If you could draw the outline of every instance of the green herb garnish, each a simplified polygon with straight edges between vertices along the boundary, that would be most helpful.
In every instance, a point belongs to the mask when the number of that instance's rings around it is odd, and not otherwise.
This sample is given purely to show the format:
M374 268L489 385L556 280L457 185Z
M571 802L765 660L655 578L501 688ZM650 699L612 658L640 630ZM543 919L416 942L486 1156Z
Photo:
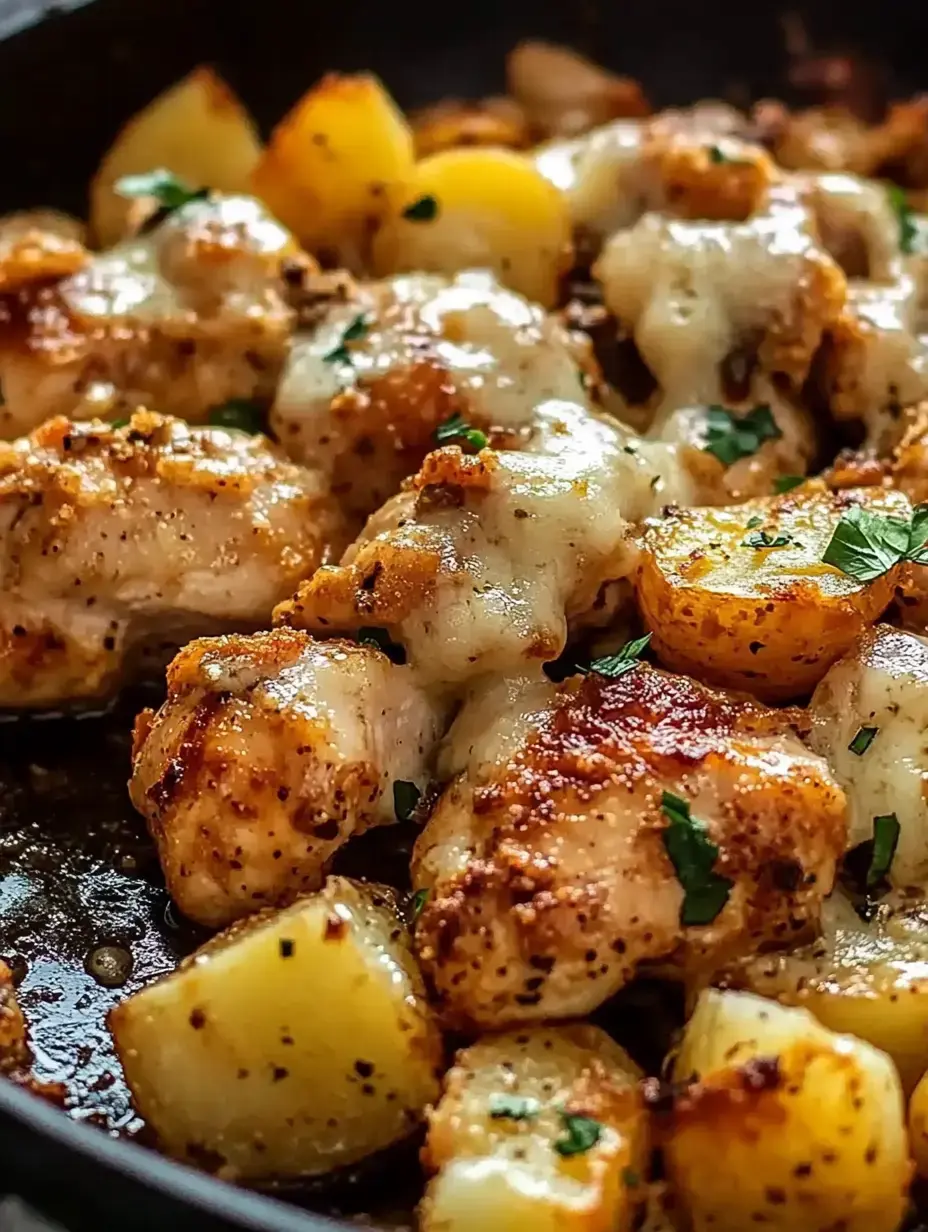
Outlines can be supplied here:
M753 516L748 521L746 525L746 529L751 530L760 527L763 521L763 518L759 516Z
M563 1135L554 1142L553 1149L564 1158L584 1153L589 1150L601 1140L604 1126L597 1120L588 1116L572 1114L561 1110L560 1115L565 1131Z
M629 1188L637 1188L641 1183L641 1178L639 1173L635 1170L629 1167L625 1167L622 1171L622 1175L623 1183Z
M400 780L395 780L393 784L393 795L394 809L397 820L401 822L410 820L421 798L421 793L415 782Z
M356 640L362 645L371 645L382 651L393 663L401 665L406 662L406 655L405 648L391 639L387 630L379 627L369 627L365 626L358 629Z
M874 831L872 856L866 879L867 888L871 888L879 884L889 873L897 847L901 828L895 813L875 817L873 823Z
M774 480L774 491L778 494L784 494L799 486L805 482L805 477L796 475L785 475L779 477Z
M792 536L783 534L773 536L765 531L755 531L740 545L757 549L766 549L784 547L794 542Z
M129 425L131 419L127 417L123 417L112 421L110 425L111 429L116 430L123 428Z
M821 559L857 581L868 582L880 577L902 561L910 561L921 564L928 563L928 505L919 505L909 520L880 514L855 505L842 515Z
M506 1119L516 1121L522 1121L532 1119L538 1115L541 1105L536 1099L498 1093L491 1096L489 1108L490 1117L497 1120Z
M488 438L484 432L469 425L459 412L454 414L437 426L434 432L434 438L439 445L454 443L462 443L476 452L486 447Z
M742 417L718 404L708 406L705 452L711 453L727 466L745 457L753 455L765 441L778 439L783 435L775 421L769 404L759 404Z
M169 214L191 202L206 199L211 191L207 188L192 188L166 169L157 169L146 173L126 176L117 180L114 187L118 194L129 199L152 198L158 203L159 209L145 221L141 231L148 231L165 219Z
M904 254L911 254L916 251L919 229L915 218L915 214L908 201L905 191L897 185L888 185L887 194L891 205L896 213L899 225L899 242L901 250Z
M663 833L664 845L684 892L680 918L682 925L704 925L712 922L723 908L728 900L733 882L714 872L713 867L719 854L718 848L710 839L703 824L691 816L689 803L674 794L664 791L661 806L669 823Z
M341 340L337 346L322 356L324 363L350 363L350 353L347 347L347 343L363 337L369 328L365 314L361 313L357 315L345 329L342 334Z
M861 756L868 750L879 730L877 727L860 727L847 747L852 752L857 756Z
M584 674L589 671L611 679L616 679L625 674L637 665L640 656L650 643L652 634L649 632L641 637L628 642L615 654L598 658L589 663L589 668L583 667L578 668Z
M438 214L438 201L433 195L424 195L406 207L402 212L403 218L416 222L425 222L434 220Z
M255 402L247 399L232 399L227 402L210 410L208 416L209 425L241 431L253 435L261 433L265 430L264 410Z
M430 896L430 890L426 888L418 890L414 893L411 900L410 923L415 924L425 907Z

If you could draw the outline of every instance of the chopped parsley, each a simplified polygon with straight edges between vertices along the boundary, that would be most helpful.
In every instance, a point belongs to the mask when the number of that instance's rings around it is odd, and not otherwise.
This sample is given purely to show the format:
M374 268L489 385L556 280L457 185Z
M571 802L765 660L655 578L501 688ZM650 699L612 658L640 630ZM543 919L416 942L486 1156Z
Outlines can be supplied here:
M891 867L898 843L901 827L895 813L875 817L873 823L874 833L872 854L866 880L867 887L872 888L885 879Z
M823 562L837 568L846 575L862 582L875 580L903 561L928 564L928 505L919 505L909 520L881 514L856 505L843 514L834 531L822 558Z
M805 480L803 476L793 475L778 476L774 481L774 490L776 494L784 494L801 485Z
M858 756L862 756L868 750L879 730L877 727L872 727L862 726L857 731L855 735L847 747L853 753Z
M778 548L790 545L794 542L792 536L788 534L771 535L765 531L755 531L743 541L742 546L758 549L765 549Z
M714 164L723 164L729 161L723 150L717 145L709 145L707 149L710 162Z
M416 222L425 222L432 221L437 217L439 210L437 199L431 195L424 195L403 209L402 215L406 220Z
M916 220L915 213L909 204L905 191L897 185L891 185L886 188L889 201L897 216L899 227L899 242L901 250L904 254L911 254L916 251L919 229Z
M497 1093L491 1096L489 1110L489 1114L492 1119L499 1120L506 1119L516 1121L523 1121L531 1119L538 1115L541 1105L536 1099L505 1094Z
M637 1188L641 1183L641 1178L639 1173L632 1168L626 1166L622 1171L622 1179L627 1188Z
M589 671L611 679L616 679L625 674L637 665L640 656L650 643L652 634L649 632L641 637L625 643L619 651L614 654L598 658L589 663L589 668L582 667L578 669L585 674Z
M564 1158L584 1153L589 1150L600 1141L603 1131L603 1126L598 1120L584 1115L574 1114L561 1110L560 1115L565 1133L555 1141L552 1148Z
M759 516L753 516L748 521L745 528L749 530L755 529L761 526L763 521L763 518Z
M719 852L718 848L710 839L703 824L691 816L689 803L676 795L665 791L662 795L662 809L669 823L663 833L664 845L684 892L684 898L679 919L684 926L710 924L725 906L730 894L732 881L712 871Z
M407 821L412 817L421 797L421 792L414 782L396 779L393 783L393 797L394 809L397 820L401 822Z
M347 343L361 338L365 335L369 327L365 314L361 313L357 315L345 329L342 334L341 340L337 346L322 356L323 362L344 364L350 362L350 353L347 347Z
M454 414L437 426L434 432L434 438L439 445L454 443L459 443L476 452L486 447L488 438L484 432L468 424L459 412Z
M225 403L211 409L208 415L209 425L245 432L254 435L265 431L265 418L263 408L254 401L247 399L231 399Z
M418 890L414 893L411 900L410 915L410 923L414 925L424 909L430 896L430 890L426 888Z
M161 168L146 173L126 176L117 180L114 187L118 194L129 199L152 198L158 203L158 209L145 222L141 230L149 231L177 209L191 202L206 199L211 191L207 188L192 188L168 170Z
M114 431L125 427L129 425L130 421L129 417L123 417L112 421L110 426Z
M727 466L745 457L753 455L765 441L778 439L782 436L768 404L759 404L742 417L718 403L708 407L705 451L711 453Z
M356 640L363 645L371 645L382 651L394 663L400 665L405 664L406 660L405 648L400 644L392 641L387 630L381 627L359 627Z

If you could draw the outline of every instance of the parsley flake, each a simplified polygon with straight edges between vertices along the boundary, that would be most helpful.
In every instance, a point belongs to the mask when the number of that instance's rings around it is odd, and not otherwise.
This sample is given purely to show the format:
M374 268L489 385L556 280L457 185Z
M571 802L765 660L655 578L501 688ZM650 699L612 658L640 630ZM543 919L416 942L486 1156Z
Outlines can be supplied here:
M344 330L340 341L337 346L322 356L323 362L345 364L351 362L350 353L347 347L347 343L361 338L365 335L369 327L365 314L361 313L356 316Z
M719 853L718 847L709 839L704 824L691 816L689 803L676 795L665 791L662 795L661 807L669 823L663 833L664 845L684 892L679 921L685 926L709 924L718 916L728 900L732 885L730 880L714 872L713 867Z
M565 1158L584 1153L589 1150L599 1142L603 1133L603 1126L599 1121L591 1117L571 1113L561 1110L560 1115L565 1131L563 1135L554 1141L553 1148L559 1155Z
M721 405L713 404L708 407L705 451L711 453L727 466L745 457L753 455L765 441L779 439L782 435L768 404L759 404L742 417Z
M584 675L588 670L610 679L617 679L631 670L637 665L640 656L650 643L652 634L649 632L641 637L627 642L619 651L614 654L597 658L590 663L589 668L583 667L578 668Z
M476 452L486 447L488 438L484 432L469 425L459 412L454 414L437 426L434 432L434 438L439 445L454 443L460 443Z
M847 747L853 753L858 756L862 756L868 750L879 730L877 727L868 727L862 726L857 731L855 735Z
M118 194L128 199L153 198L158 204L158 208L145 222L141 230L147 232L164 220L169 214L191 202L207 199L211 191L204 187L195 189L186 184L171 172L162 168L145 173L125 176L117 180L114 187Z
M763 518L759 516L753 516L748 521L745 528L749 530L755 529L761 526L763 521Z
M536 1099L506 1094L496 1093L491 1096L489 1108L489 1115L493 1120L504 1120L523 1121L532 1119L538 1115L541 1105Z
M889 201L897 216L899 227L899 242L901 250L904 254L911 254L916 251L919 231L914 212L909 203L905 191L897 185L891 185L886 188Z
M891 867L899 839L901 827L895 813L875 817L873 824L874 831L872 856L866 879L867 888L872 888L885 879Z
M860 506L853 506L842 515L821 559L857 581L868 582L880 577L904 560L928 564L928 506L922 505L916 508L910 520L880 514Z
M724 152L718 145L709 145L707 149L710 162L714 164L723 164L729 161Z
M622 1171L622 1179L627 1188L637 1188L641 1183L641 1178L639 1173L631 1167L625 1167Z
M432 221L437 217L439 210L437 199L431 195L424 195L409 205L402 211L402 215L406 220L416 222L427 222Z
M755 531L743 541L742 546L758 549L769 549L787 546L794 542L792 536L787 534L771 535L765 531Z
M414 925L424 909L430 897L430 889L424 888L415 892L412 897L410 907L410 923Z
M803 476L793 475L778 476L774 481L774 490L776 494L784 494L801 485L805 480Z
M208 423L213 426L245 432L252 435L259 434L265 430L264 413L262 408L254 401L247 399L231 399L225 403L210 409L208 416Z
M413 781L395 780L393 784L393 794L394 810L397 820L401 822L407 821L412 817L421 797L421 791Z

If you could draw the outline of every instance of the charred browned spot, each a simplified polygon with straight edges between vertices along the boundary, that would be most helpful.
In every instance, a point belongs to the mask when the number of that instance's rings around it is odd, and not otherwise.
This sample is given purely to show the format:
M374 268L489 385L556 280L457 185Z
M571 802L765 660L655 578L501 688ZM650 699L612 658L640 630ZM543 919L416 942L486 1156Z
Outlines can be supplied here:
M196 776L202 766L205 750L205 735L212 719L230 697L229 692L218 692L206 696L195 706L186 727L175 756L169 760L162 776L147 790L146 795L157 815L163 813L174 800L185 781Z
M226 1159L221 1153L198 1142L188 1142L185 1149L187 1158L203 1171L215 1175L226 1163Z

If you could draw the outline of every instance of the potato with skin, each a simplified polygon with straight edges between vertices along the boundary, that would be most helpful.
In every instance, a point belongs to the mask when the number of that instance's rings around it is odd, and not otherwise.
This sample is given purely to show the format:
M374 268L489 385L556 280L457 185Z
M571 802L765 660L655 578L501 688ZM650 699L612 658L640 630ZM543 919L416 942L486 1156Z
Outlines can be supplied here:
M209 67L201 66L163 93L124 125L96 172L90 188L90 225L98 245L108 247L131 232L137 204L116 192L116 182L124 177L164 167L194 188L207 187L220 192L247 193L249 177L261 154L261 144L255 123L228 85Z
M469 267L490 268L506 286L549 308L556 303L560 278L572 263L571 228L566 197L538 171L528 156L500 148L462 148L443 151L419 162L400 199L385 219L373 242L373 268L381 276L417 269L450 274Z
M904 1091L911 1092L928 1067L928 917L923 909L882 909L871 923L863 921L843 893L837 891L824 903L822 936L786 953L774 952L754 956L727 969L715 982L726 988L745 990L810 1011L823 1025L836 1032L854 1035L887 1053L897 1067Z
M252 189L311 251L332 254L356 273L364 267L370 231L401 198L403 184L412 176L414 160L413 139L409 125L380 81L370 74L345 75L329 74L306 93L274 129L268 146L252 177Z
M674 1066L674 1076L689 1084L677 1097L664 1125L664 1157L668 1176L691 1232L743 1232L759 1223L770 1232L816 1232L840 1228L844 1232L896 1232L906 1208L911 1171L900 1082L889 1057L864 1042L828 1031L809 1014L746 993L705 991L688 1024Z
M871 582L862 582L821 561L837 524L853 505L906 521L912 509L903 493L873 489L828 492L820 482L809 482L788 494L720 508L673 509L645 529L636 589L639 610L652 635L651 645L664 665L713 685L748 691L766 701L786 700L810 692L837 658L846 652L865 629L876 620L891 600L900 565Z
M279 913L262 912L218 935L167 976L143 989L111 1011L109 1025L136 1107L169 1155L235 1180L314 1175L354 1162L411 1134L437 1092L443 1049L408 942L405 927L391 905L391 891L332 877L322 891Z
M918 1175L928 1179L928 1074L925 1074L917 1085L911 1097L908 1112L908 1124L910 1144Z
M442 1098L429 1115L429 1133L423 1153L425 1168L435 1172L419 1211L421 1232L595 1232L627 1232L646 1193L645 1175L649 1160L648 1119L638 1085L640 1072L624 1051L597 1027L577 1025L558 1028L547 1027L486 1037L459 1053L454 1067L447 1073Z

